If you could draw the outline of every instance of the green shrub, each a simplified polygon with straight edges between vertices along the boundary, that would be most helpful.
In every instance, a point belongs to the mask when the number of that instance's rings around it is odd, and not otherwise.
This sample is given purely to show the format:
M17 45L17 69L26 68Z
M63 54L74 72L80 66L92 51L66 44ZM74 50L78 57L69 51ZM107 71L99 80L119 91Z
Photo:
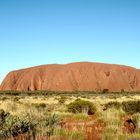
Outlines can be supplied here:
M44 113L45 117L43 121L43 125L45 129L46 127L46 135L49 137L54 134L54 131L56 127L60 125L61 122L60 119L59 115L55 114L51 114L45 113L45 115Z
M112 101L104 105L105 106L105 110L110 108L114 108L119 109L121 106L122 105L118 102L116 101Z
M130 114L134 114L135 113L140 112L140 101L126 101L122 103L122 109L126 112Z
M42 109L46 108L46 104L44 103L37 103L39 104L34 104L34 106L38 109Z
M21 99L18 97L14 97L13 101L16 102L17 102Z
M109 89L103 89L102 93L109 93Z
M73 102L69 104L68 103L67 109L68 107L68 112L77 113L85 113L85 112L89 114L89 115L93 115L95 113L96 109L95 107L91 102L78 99L79 100L76 100Z
M4 101L8 99L8 98L4 96L4 97L1 98L2 101Z
M61 96L59 100L58 100L60 104L64 104L66 102L67 98L65 96Z
M10 113L6 113L5 111L1 110L0 113L0 123L1 121L0 128L0 139L3 140L10 138L14 138L20 136L22 134L27 134L29 131L31 135L33 138L35 135L34 136L35 132L35 124L34 124L30 121L29 121L25 119L26 118L22 119L16 116L10 115Z
M0 110L0 129L2 129L7 117L9 116L9 113L5 112L4 110Z

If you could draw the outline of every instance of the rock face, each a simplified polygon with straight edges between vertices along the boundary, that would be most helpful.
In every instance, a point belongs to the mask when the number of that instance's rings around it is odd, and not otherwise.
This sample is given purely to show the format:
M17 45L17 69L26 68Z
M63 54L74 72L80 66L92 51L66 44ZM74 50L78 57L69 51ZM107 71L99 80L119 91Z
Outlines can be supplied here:
M51 65L46 65L29 68L15 71L9 73L4 80L1 85L1 90L9 90L30 91L39 90L60 91L101 91L105 89L109 89L109 91L117 91L119 92L123 90L126 91L140 91L140 70L130 67L119 65L104 64L98 63L82 62L78 62L80 63L73 63L62 65L55 64Z

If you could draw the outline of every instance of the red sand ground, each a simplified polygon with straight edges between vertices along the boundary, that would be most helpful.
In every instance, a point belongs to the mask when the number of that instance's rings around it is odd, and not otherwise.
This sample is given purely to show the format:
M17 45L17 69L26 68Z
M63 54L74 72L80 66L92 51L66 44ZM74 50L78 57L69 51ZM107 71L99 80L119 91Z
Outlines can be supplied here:
M70 120L65 120L66 124L65 122L64 128L70 131L72 130L76 130L81 131L81 129L82 127L85 132L86 136L85 140L101 140L102 136L103 130L105 127L105 123L98 123L95 118L94 116L90 116L89 119L90 120L84 121L79 121L68 119Z

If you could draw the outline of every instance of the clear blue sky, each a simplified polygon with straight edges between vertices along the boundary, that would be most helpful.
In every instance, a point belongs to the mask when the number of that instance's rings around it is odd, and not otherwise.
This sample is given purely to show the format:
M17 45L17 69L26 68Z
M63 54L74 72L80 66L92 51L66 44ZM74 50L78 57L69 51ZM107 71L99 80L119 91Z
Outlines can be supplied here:
M1 0L0 3L0 82L8 72L12 70L43 64L54 63L65 63L79 61L87 61L111 63L122 64L128 65L140 68L140 0Z

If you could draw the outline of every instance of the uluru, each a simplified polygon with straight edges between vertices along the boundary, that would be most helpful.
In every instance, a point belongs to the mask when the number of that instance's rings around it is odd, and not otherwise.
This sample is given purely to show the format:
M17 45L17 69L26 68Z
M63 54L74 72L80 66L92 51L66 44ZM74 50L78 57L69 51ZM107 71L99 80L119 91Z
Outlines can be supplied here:
M8 90L29 91L41 90L56 91L102 91L105 89L107 89L112 92L129 91L140 91L140 70L135 68L121 65L107 64L100 63L86 62L76 62L78 63L62 64L53 64L37 66L35 67L18 70L13 71L9 73L3 81L0 87L2 91L3 90Z

